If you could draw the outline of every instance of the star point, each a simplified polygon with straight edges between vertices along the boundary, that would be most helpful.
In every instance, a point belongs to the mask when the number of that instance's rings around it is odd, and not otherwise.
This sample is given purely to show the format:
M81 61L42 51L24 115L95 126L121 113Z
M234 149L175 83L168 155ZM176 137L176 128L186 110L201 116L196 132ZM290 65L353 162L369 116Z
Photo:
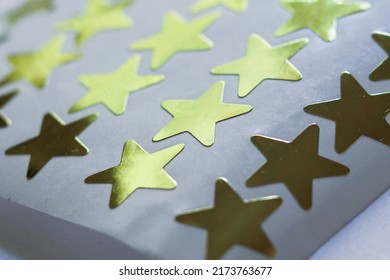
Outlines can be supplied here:
M380 81L388 79L390 79L390 33L380 32L382 31L377 31L372 34L372 37L381 48L387 53L388 57L378 65L376 69L369 76L370 80L375 81Z
M82 133L87 127L97 119L98 114L94 114L69 124L65 125L63 121L54 113L49 113L44 116L41 128L40 134L36 137L10 148L6 151L6 155L30 155L30 160L27 175L27 179L32 179L53 157L68 156L82 156L87 154L89 150L78 138L78 135Z
M187 21L178 14L174 12L170 12L165 15L162 29L160 33L131 44L130 48L133 50L152 50L153 52L151 67L153 69L158 69L174 55L178 52L201 51L207 50L213 47L213 43L208 38L201 33L219 17L219 13L213 13L199 18L193 21Z
M84 75L80 77L80 80L83 85L89 89L88 93L76 102L68 111L71 113L78 111L94 105L101 104L105 105L113 114L120 115L124 113L126 109L129 94L150 86L154 85L160 82L165 78L161 75L140 75L137 73L141 57L139 55L135 55L126 62L118 69L112 73L104 74Z
M116 3L111 4L103 0L89 0L85 13L82 15L64 22L58 24L57 27L60 30L70 30L75 31L77 35L75 39L76 45L80 45L88 40L98 32L107 30L128 28L132 26L132 20L126 15L124 10L134 1L132 0L121 0Z
M42 47L42 48L35 52L10 55L8 58L9 62L13 65L13 71L0 81L0 87L18 80L24 80L39 88L43 88L47 83L52 71L56 68L66 63L79 59L82 55L78 53L62 53L61 49L65 41L65 37L61 36L57 36Z
M211 146L214 142L215 129L216 123L234 117L247 113L253 109L250 105L230 104L222 103L224 88L224 82L221 81L216 83L204 93L201 97L196 100L169 100L162 103L162 107L175 118L170 122L153 137L153 141L159 141L185 132L189 132L194 137L205 146Z
M370 95L367 92L349 72L343 72L341 76L341 98L309 105L304 108L304 112L325 118L336 122L336 141L335 146L336 152L341 153L345 151L358 139L362 136L366 136L370 138L378 141L390 147L390 126L386 120L386 117L390 111L390 92Z
M282 0L282 5L293 14L292 18L283 25L275 32L275 36L282 36L304 28L309 28L320 37L324 40L329 42L336 39L336 20L342 17L369 9L372 6L367 2L351 2L336 0Z
M198 13L213 7L217 6L222 5L231 10L237 13L241 13L245 11L247 9L248 1L249 0L198 0L191 8L191 12L194 13Z
M269 43L257 34L252 34L248 39L246 56L214 68L211 71L212 74L239 75L239 82L238 97L245 97L256 87L263 81L267 79L290 80L300 80L302 77L301 73L287 60L294 55L308 43L308 39L299 39L273 48Z
M169 174L165 172L163 168L184 149L184 144L179 144L151 154L146 151L137 143L133 139L125 143L120 164L117 166L92 175L85 179L85 183L90 184L103 183L108 184L112 184L112 188L109 206L111 208L116 208L126 200L133 192L139 188L160 189L174 189L177 183Z
M18 93L17 89L13 91L9 92L1 96L0 95L0 110L2 107L3 107L15 97ZM1 109L0 112L0 128L3 128L10 125L11 124L11 120L6 117L2 112Z
M215 186L215 197L214 206L200 209L193 210L177 216L176 221L185 224L206 229L208 231L207 252L207 259L219 259L232 247L237 244L251 249L270 257L276 255L276 250L264 231L260 225L281 205L282 201L278 196L271 196L248 200L243 200L228 183L225 178L219 178Z
M247 180L246 185L250 187L262 186L275 183L284 183L301 207L305 210L309 210L312 206L312 190L313 179L320 178L345 175L349 173L349 169L344 165L323 157L318 154L319 140L319 127L313 123L307 128L291 142L259 135L252 136L252 142L266 158L267 162L263 165Z

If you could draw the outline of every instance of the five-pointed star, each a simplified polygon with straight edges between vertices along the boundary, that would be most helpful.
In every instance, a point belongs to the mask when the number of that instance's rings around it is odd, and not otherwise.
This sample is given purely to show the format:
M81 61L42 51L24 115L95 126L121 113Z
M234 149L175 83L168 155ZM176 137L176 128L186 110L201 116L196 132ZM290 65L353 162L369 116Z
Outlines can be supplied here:
M291 142L276 139L258 135L251 137L252 142L264 155L268 161L254 173L247 181L247 187L261 186L274 183L283 182L302 208L306 210L310 209L312 205L312 189L313 179L334 176L344 175L349 173L349 169L345 166L318 155L319 138L319 127L313 124L308 127L295 139Z
M80 80L90 91L70 108L69 112L73 112L101 103L105 105L110 110L117 115L125 113L129 93L131 93L141 89L158 83L164 79L164 76L158 75L146 75L142 76L137 73L140 61L140 55L136 55L131 58L117 70L113 73L107 74L87 75L81 76Z
M77 34L75 39L76 45L80 45L89 39L98 32L104 30L121 29L130 27L132 23L131 19L126 15L124 11L134 0L122 0L114 4L110 4L103 0L89 0L86 12L82 15L64 22L57 25L60 30L74 30Z
M377 94L373 95L369 95L350 73L344 72L341 76L341 99L332 100L306 106L303 110L308 113L332 120L336 122L336 139L335 148L338 153L341 153L348 149L359 137L364 135L378 141L390 146L390 126L386 120L386 117L390 111L390 92Z
M387 54L388 56L370 75L370 79L374 81L378 81L388 79L390 79L390 33L380 32L382 31L377 31L372 34L372 38L378 43Z
M188 224L193 226L208 229L207 256L208 259L218 259L224 255L233 245L238 244L252 249L269 256L274 256L276 251L270 240L260 226L281 204L282 200L277 196L271 196L248 200L242 200L240 196L231 188L225 178L219 178L215 186L215 206L203 209L194 210L176 217L177 222Z
M162 103L163 108L175 118L169 123L159 132L154 136L153 141L158 141L184 132L188 132L205 146L210 146L214 144L215 127L216 123L236 116L244 114L252 110L252 107L248 105L228 104L222 102L224 89L224 82L222 81L216 83L209 89L197 100L169 100Z
M218 13L213 13L199 18L189 23L178 14L173 12L170 12L165 16L162 31L158 34L139 41L131 45L130 48L134 50L153 50L153 55L151 65L151 69L156 69L163 65L168 60L177 52L194 51L207 50L213 47L213 43L201 33L220 16Z
M13 98L17 95L18 91L14 90L16 91L12 91L1 96L0 97L0 109L4 106ZM11 123L11 121L0 111L0 128L2 128L10 125Z
M266 41L258 35L254 34L249 37L247 45L247 55L241 58L212 69L210 73L217 74L230 74L239 75L239 82L238 97L244 97L250 93L256 86L266 79L299 80L302 78L301 73L287 60L291 57L308 43L308 39L300 39L275 47L273 47Z
M304 28L309 28L324 40L327 41L332 41L336 39L336 20L341 17L369 9L371 5L366 2L359 2L347 3L346 1L336 0L290 0L288 1L282 1L283 6L288 10L293 13L293 17L276 31L275 36L281 36L298 30Z
M235 12L240 13L246 10L247 6L247 1L249 0L198 0L191 8L191 12L196 13L200 12L215 6L222 5L223 5Z
M66 63L77 59L81 57L81 54L75 53L62 53L61 48L66 38L62 36L58 36L50 41L39 50L37 52L29 53L17 54L9 56L8 60L14 67L13 71L0 81L0 86L22 79L29 82L38 88L43 88L46 84L53 70L59 66Z
M65 125L63 121L54 113L49 113L44 116L40 133L38 136L27 141L10 148L6 152L7 155L29 155L31 156L27 173L27 178L30 179L34 177L53 157L68 156L82 156L87 154L89 150L77 137L80 134L93 122L97 119L98 115L97 114L91 115L69 124Z
M112 188L109 207L114 208L118 206L138 188L169 189L174 189L177 185L175 180L166 173L163 169L167 164L183 150L185 144L179 144L157 152L150 154L134 141L132 140L125 143L120 164L117 166L90 176L84 180L87 183L101 183L112 184Z

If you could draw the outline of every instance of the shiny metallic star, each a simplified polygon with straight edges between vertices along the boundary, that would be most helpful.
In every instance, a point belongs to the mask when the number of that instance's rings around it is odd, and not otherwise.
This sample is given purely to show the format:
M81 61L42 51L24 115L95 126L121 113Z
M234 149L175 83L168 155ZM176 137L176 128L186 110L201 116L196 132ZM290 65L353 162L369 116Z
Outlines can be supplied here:
M183 150L185 144L179 144L157 152L150 154L146 151L135 141L131 140L126 142L123 149L122 158L119 165L92 175L85 179L86 183L112 184L112 188L109 206L111 208L116 208L136 190L139 188L160 189L174 189L177 185L175 180L167 173L163 169L167 164Z
M388 56L370 75L370 79L374 81L378 81L383 80L390 79L390 34L388 33L383 32L379 31L377 31L372 34L372 38L378 43L387 54Z
M54 113L45 114L42 124L40 134L34 138L10 148L6 152L7 155L29 155L31 156L27 173L27 178L30 179L34 177L53 157L74 156L83 156L87 154L89 150L79 139L78 135L82 133L87 127L97 119L98 114L91 115L69 124L65 125L63 121Z
M256 171L247 181L247 186L250 187L262 186L275 183L283 182L302 208L308 211L312 206L312 189L313 179L334 176L346 175L350 170L345 166L323 157L318 154L319 140L319 127L314 124L306 128L297 138L290 142L273 138L257 135L252 137L252 142L267 159L267 162Z
M332 120L336 122L336 141L335 146L336 152L341 153L345 151L359 138L364 135L380 142L386 145L390 146L390 126L386 119L386 117L390 111L390 92L370 95L365 90L350 73L344 72L341 76L341 98L339 99L322 102L306 106L303 110L308 113Z
M282 36L300 29L309 28L324 40L327 41L332 41L336 39L336 19L352 14L369 9L371 5L367 2L354 2L350 3L346 1L338 0L282 0L282 5L293 14L292 18L282 26L275 32L275 36Z
M268 256L274 256L277 252L266 234L260 226L281 204L282 200L277 196L271 196L248 200L243 200L230 186L225 178L219 178L215 186L215 205L212 207L194 210L177 216L176 220L181 223L207 229L208 233L207 250L207 259L220 259L234 244L245 246Z

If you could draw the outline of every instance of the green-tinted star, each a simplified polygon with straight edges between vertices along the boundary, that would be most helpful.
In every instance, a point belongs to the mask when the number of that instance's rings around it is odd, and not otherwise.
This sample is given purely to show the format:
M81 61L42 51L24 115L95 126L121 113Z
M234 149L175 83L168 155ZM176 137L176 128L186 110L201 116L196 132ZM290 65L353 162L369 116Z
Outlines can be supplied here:
M10 12L7 16L7 20L10 26L14 25L24 18L25 17L34 13L42 11L48 11L53 9L53 0L26 0L23 4Z
M246 10L248 0L198 0L198 2L194 4L191 8L191 12L196 13L200 12L205 10L219 5L223 5L235 12L240 13Z
M247 184L248 187L262 186L275 183L283 182L302 208L306 210L310 209L312 205L312 189L313 179L334 176L346 175L350 170L345 166L323 157L318 154L319 140L319 127L314 124L306 128L297 138L290 142L273 138L257 135L252 137L252 142L264 155L268 161L262 166L248 179Z
M341 76L341 99L332 100L306 106L304 110L308 113L332 120L336 122L336 139L335 148L338 153L344 152L361 136L366 136L390 146L390 126L386 119L386 117L390 111L390 92L370 95L365 90L350 73L344 72Z
M154 136L153 141L158 141L184 132L188 132L205 146L210 146L214 144L215 127L216 123L236 116L244 114L252 110L252 107L247 105L231 104L226 104L222 102L224 89L224 82L220 81L215 84L198 99L196 100L169 100L162 103L162 107L175 118L169 123L159 132Z
M131 49L136 50L153 50L153 55L151 65L152 69L156 69L163 65L168 60L177 52L194 51L207 50L213 47L213 43L201 33L219 17L219 13L215 13L201 17L198 19L191 22L188 22L178 14L173 12L170 12L165 16L162 31L158 34L139 41L131 45Z
M62 53L61 49L66 38L62 36L57 36L37 51L32 53L25 53L12 55L8 57L9 62L13 65L13 71L0 81L0 86L22 79L29 82L38 88L43 88L46 84L53 70L61 65L80 58L82 54L76 53Z
M36 137L13 147L6 151L7 155L31 155L27 174L27 178L30 179L34 177L53 157L74 156L84 156L89 152L88 148L79 140L78 135L82 133L89 125L97 119L98 114L91 115L69 124L65 125L63 121L54 113L45 114L42 124L40 134Z
M109 207L114 208L118 206L138 188L167 189L174 189L177 185L174 179L167 174L163 169L173 158L183 150L185 144L179 144L157 152L150 154L132 140L125 143L120 164L117 166L95 174L85 179L85 183L99 183L112 184L112 188Z
M277 36L281 36L305 28L309 28L319 36L326 41L332 41L336 39L336 20L341 17L369 9L371 5L366 2L355 2L351 3L341 0L282 0L282 5L293 14L292 18L277 30L275 34Z
M76 32L76 44L79 45L83 43L100 31L107 30L129 28L132 24L131 19L126 15L124 11L134 0L122 0L114 4L110 4L103 0L89 0L86 12L80 16L57 25L60 30L72 30Z
M4 106L13 98L17 95L18 91L14 90L16 91L12 91L1 96L0 97L0 109ZM2 128L10 125L11 124L11 120L10 120L3 114L1 110L0 111L0 128Z
M229 185L225 178L219 178L215 186L215 205L209 208L199 209L183 214L177 216L176 220L181 223L207 229L208 233L207 250L207 259L219 259L235 244L247 247L269 256L274 256L276 251L270 240L260 226L281 204L282 200L277 196L271 196L248 200L243 200Z
M390 33L380 32L382 31L377 31L373 33L372 37L382 48L387 54L388 56L370 75L370 79L374 81L378 81L388 79L390 79Z
M212 69L210 73L217 74L228 74L239 75L239 82L238 97L244 97L250 93L256 86L266 79L299 80L302 78L301 73L287 60L291 57L308 43L308 39L299 39L273 48L269 43L259 36L253 33L248 39L246 56Z
M137 91L141 89L158 83L164 79L164 76L158 75L137 75L140 59L140 55L135 55L117 70L113 73L107 74L85 75L80 77L80 81L89 89L89 92L72 106L69 111L73 112L98 104L102 103L110 110L117 115L125 113L129 93Z

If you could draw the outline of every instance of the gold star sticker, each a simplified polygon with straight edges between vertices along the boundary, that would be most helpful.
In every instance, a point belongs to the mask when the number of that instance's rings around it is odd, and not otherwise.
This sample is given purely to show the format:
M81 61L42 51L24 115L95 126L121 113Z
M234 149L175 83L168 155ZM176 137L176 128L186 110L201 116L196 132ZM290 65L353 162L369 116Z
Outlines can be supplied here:
M372 38L381 46L383 50L387 53L388 57L379 65L377 67L370 75L370 80L375 81L390 79L390 33L380 32L382 31L377 31L372 34Z
M247 187L261 186L274 183L283 182L302 208L306 210L310 209L312 205L312 189L313 179L334 176L346 175L350 170L345 166L318 155L319 138L319 127L313 124L308 127L295 139L291 142L276 139L258 135L251 137L252 142L264 155L268 161L254 173L247 181Z
M169 100L162 103L163 108L175 118L169 123L159 132L154 136L153 141L158 141L184 132L188 132L205 146L210 146L214 144L215 126L217 122L224 120L247 113L252 110L252 107L248 105L228 104L222 102L224 89L224 82L222 81L216 83L197 100Z
M50 41L39 50L37 52L18 54L9 56L8 60L14 67L13 71L0 81L0 86L22 79L27 81L38 88L43 88L46 84L53 70L61 65L80 58L82 54L76 53L62 53L61 48L66 38L62 36L58 36Z
M84 180L87 183L101 183L112 184L112 188L109 207L114 208L118 206L132 194L137 188L164 189L174 189L177 185L175 180L162 169L183 150L185 144L179 144L157 152L150 154L134 141L132 140L126 142L123 149L121 163L117 166L90 176Z
M162 31L158 34L139 41L129 46L133 50L153 50L153 55L151 65L152 70L160 67L176 53L179 52L198 51L212 49L213 43L201 33L218 18L219 14L215 13L201 17L191 22L188 22L177 13L172 12L165 15Z
M309 28L325 41L332 41L336 39L336 19L352 14L369 9L371 7L370 3L364 2L359 2L347 3L346 1L334 0L286 0L282 1L282 5L293 14L293 17L276 31L275 36L282 36L300 29Z
M16 91L12 91L1 96L0 97L0 109L3 107L12 99L17 95L18 91L14 90ZM0 128L2 128L10 125L11 123L11 121L0 111Z
M247 45L247 55L241 58L212 69L210 73L217 74L239 75L239 82L238 97L246 97L251 91L265 79L296 80L300 80L302 77L301 73L287 60L294 55L309 42L307 39L300 39L275 47L273 47L266 41L257 34L254 34L249 37Z
M93 122L97 119L98 114L91 115L67 125L54 113L49 113L44 117L40 133L38 136L8 149L6 152L7 155L29 155L31 156L27 173L27 178L30 179L34 177L53 157L66 156L83 156L87 154L89 150L78 138L77 136L82 132Z
M238 13L244 12L247 8L247 0L198 0L198 2L194 4L191 8L191 12L193 13L197 13L208 9L219 5L223 5L230 9L231 10Z
M101 103L105 105L110 110L117 115L123 114L125 112L129 93L131 93L158 83L164 79L164 76L160 75L138 75L137 71L139 67L140 57L141 56L137 55L130 59L117 70L113 73L107 74L87 75L81 76L80 80L90 91L70 108L69 112L74 112Z
M75 39L76 45L80 45L89 39L99 31L117 29L122 29L131 27L132 23L131 19L126 15L124 11L134 0L122 0L114 4L110 4L103 0L89 0L86 12L82 15L64 22L57 25L58 29L63 30L73 30L77 34Z
M193 226L207 229L208 233L207 250L207 259L218 259L224 255L233 245L238 244L252 249L268 256L274 256L277 252L260 225L281 205L282 201L278 196L271 196L248 200L242 200L240 196L232 189L225 178L219 178L215 186L215 206L202 209L194 210L176 217L178 222Z
M385 118L390 111L390 92L370 95L364 89L349 72L344 72L341 76L341 99L332 100L306 106L303 110L308 113L332 120L336 122L336 139L335 148L338 153L346 151L359 137L364 135L380 142L386 145L390 146L390 127Z

